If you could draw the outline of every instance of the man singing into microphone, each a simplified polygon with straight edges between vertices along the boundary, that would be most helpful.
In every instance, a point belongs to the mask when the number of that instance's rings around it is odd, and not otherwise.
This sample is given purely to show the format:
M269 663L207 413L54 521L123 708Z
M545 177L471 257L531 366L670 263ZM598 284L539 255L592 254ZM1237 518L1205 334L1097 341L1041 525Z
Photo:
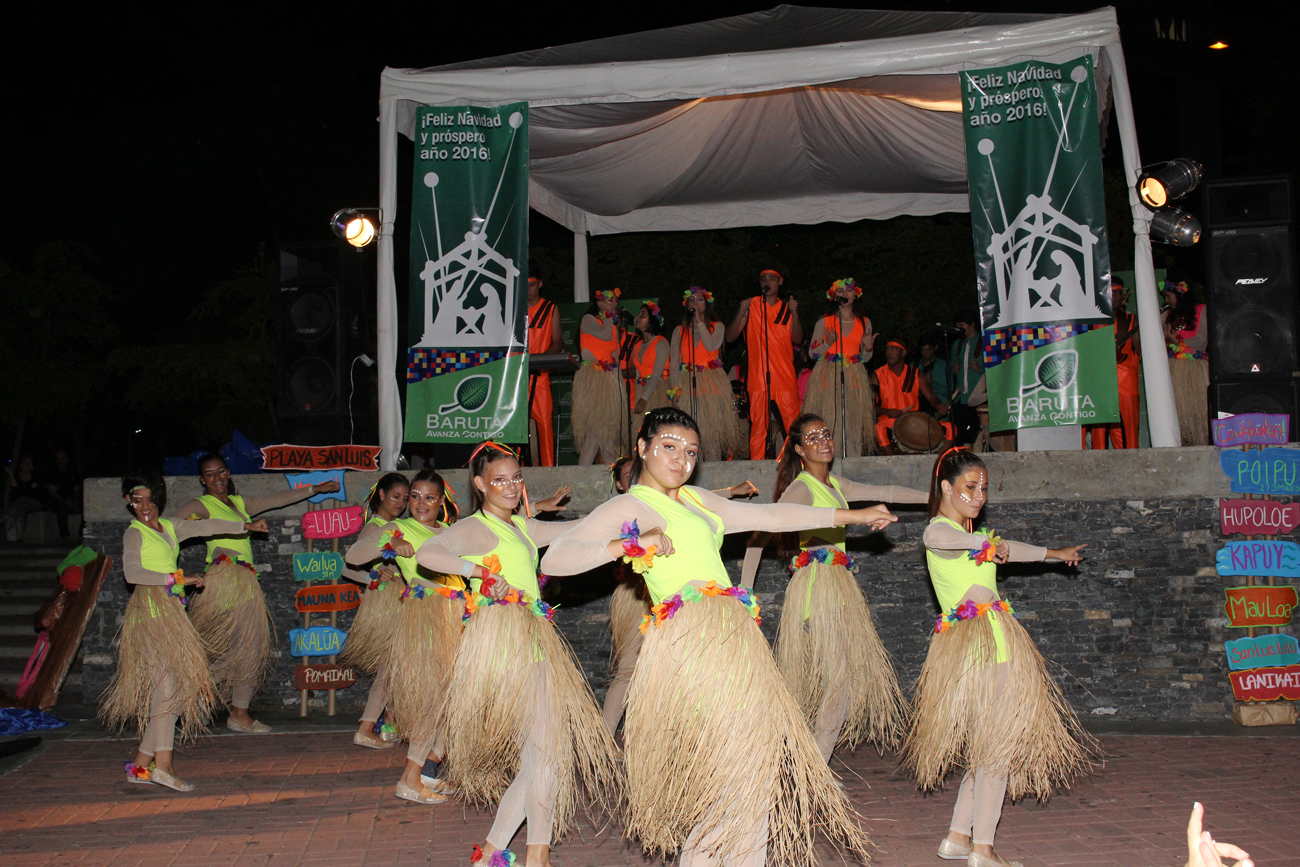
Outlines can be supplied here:
M725 339L731 343L745 331L748 357L747 386L751 427L749 439L751 460L763 460L767 455L769 405L774 401L786 430L799 413L800 404L793 362L793 347L803 341L804 336L797 312L798 302L792 297L782 301L778 294L784 279L776 269L760 271L759 280L761 294L743 304L726 330Z

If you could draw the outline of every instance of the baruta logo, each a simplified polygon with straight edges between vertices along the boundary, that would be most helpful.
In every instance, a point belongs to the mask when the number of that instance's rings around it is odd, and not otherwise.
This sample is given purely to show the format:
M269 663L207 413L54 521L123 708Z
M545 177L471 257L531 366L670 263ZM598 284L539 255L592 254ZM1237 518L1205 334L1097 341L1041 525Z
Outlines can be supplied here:
M1268 278L1238 278L1235 285L1257 285L1266 283Z
M438 413L442 414L458 410L469 413L474 412L482 408L487 401L491 392L492 382L491 376L487 374L474 374L463 379L457 386L454 393L452 402L439 406Z

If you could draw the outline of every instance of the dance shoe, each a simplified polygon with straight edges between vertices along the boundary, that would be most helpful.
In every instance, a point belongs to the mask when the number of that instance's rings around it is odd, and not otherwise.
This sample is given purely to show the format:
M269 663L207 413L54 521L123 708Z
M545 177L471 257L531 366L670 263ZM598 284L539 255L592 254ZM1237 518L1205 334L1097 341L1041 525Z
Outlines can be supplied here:
M264 734L272 731L271 727L259 721L253 720L250 725L238 721L232 717L227 718L226 725L229 730L241 733L258 734Z
M952 841L945 837L940 843L937 854L940 859L959 861L966 861L971 852L970 847Z
M188 792L193 790L194 786L174 775L160 770L156 768L152 768L150 772L150 781L158 785L180 792Z
M426 787L437 794L448 798L454 797L458 794L456 789L441 779L435 779L430 783L425 783Z
M366 734L359 732L355 732L353 740L354 745L378 750L391 749L397 745L392 741L385 741L376 736Z
M420 789L410 786L400 780L396 785L395 794L398 798L422 804L429 805L443 803L447 800L446 796L435 793L425 796Z
M1008 861L1000 857L992 858L977 853L972 850L966 859L967 867L1023 867L1022 863L1018 861Z

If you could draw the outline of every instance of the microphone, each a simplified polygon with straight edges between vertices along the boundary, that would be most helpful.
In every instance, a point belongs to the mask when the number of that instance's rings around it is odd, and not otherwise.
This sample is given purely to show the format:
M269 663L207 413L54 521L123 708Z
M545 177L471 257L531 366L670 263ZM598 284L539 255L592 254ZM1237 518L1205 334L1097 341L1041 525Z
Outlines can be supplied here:
M954 326L948 325L941 322L935 322L934 326L940 330L947 333L958 334L964 333L963 329L958 328Z

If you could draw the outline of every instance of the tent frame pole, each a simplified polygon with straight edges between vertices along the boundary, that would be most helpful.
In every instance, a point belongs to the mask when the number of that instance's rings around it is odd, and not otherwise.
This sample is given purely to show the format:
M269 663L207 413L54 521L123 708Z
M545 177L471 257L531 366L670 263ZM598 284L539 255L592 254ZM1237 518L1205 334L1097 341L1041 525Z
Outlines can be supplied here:
M380 103L380 222L377 256L376 304L379 444L381 448L380 467L384 471L396 470L403 440L401 403L396 371L398 344L397 323L398 319L394 264L393 232L397 206L397 121L396 100L388 99Z
M573 290L575 303L585 303L590 301L590 288L588 266L588 239L585 231L574 232L574 271Z

